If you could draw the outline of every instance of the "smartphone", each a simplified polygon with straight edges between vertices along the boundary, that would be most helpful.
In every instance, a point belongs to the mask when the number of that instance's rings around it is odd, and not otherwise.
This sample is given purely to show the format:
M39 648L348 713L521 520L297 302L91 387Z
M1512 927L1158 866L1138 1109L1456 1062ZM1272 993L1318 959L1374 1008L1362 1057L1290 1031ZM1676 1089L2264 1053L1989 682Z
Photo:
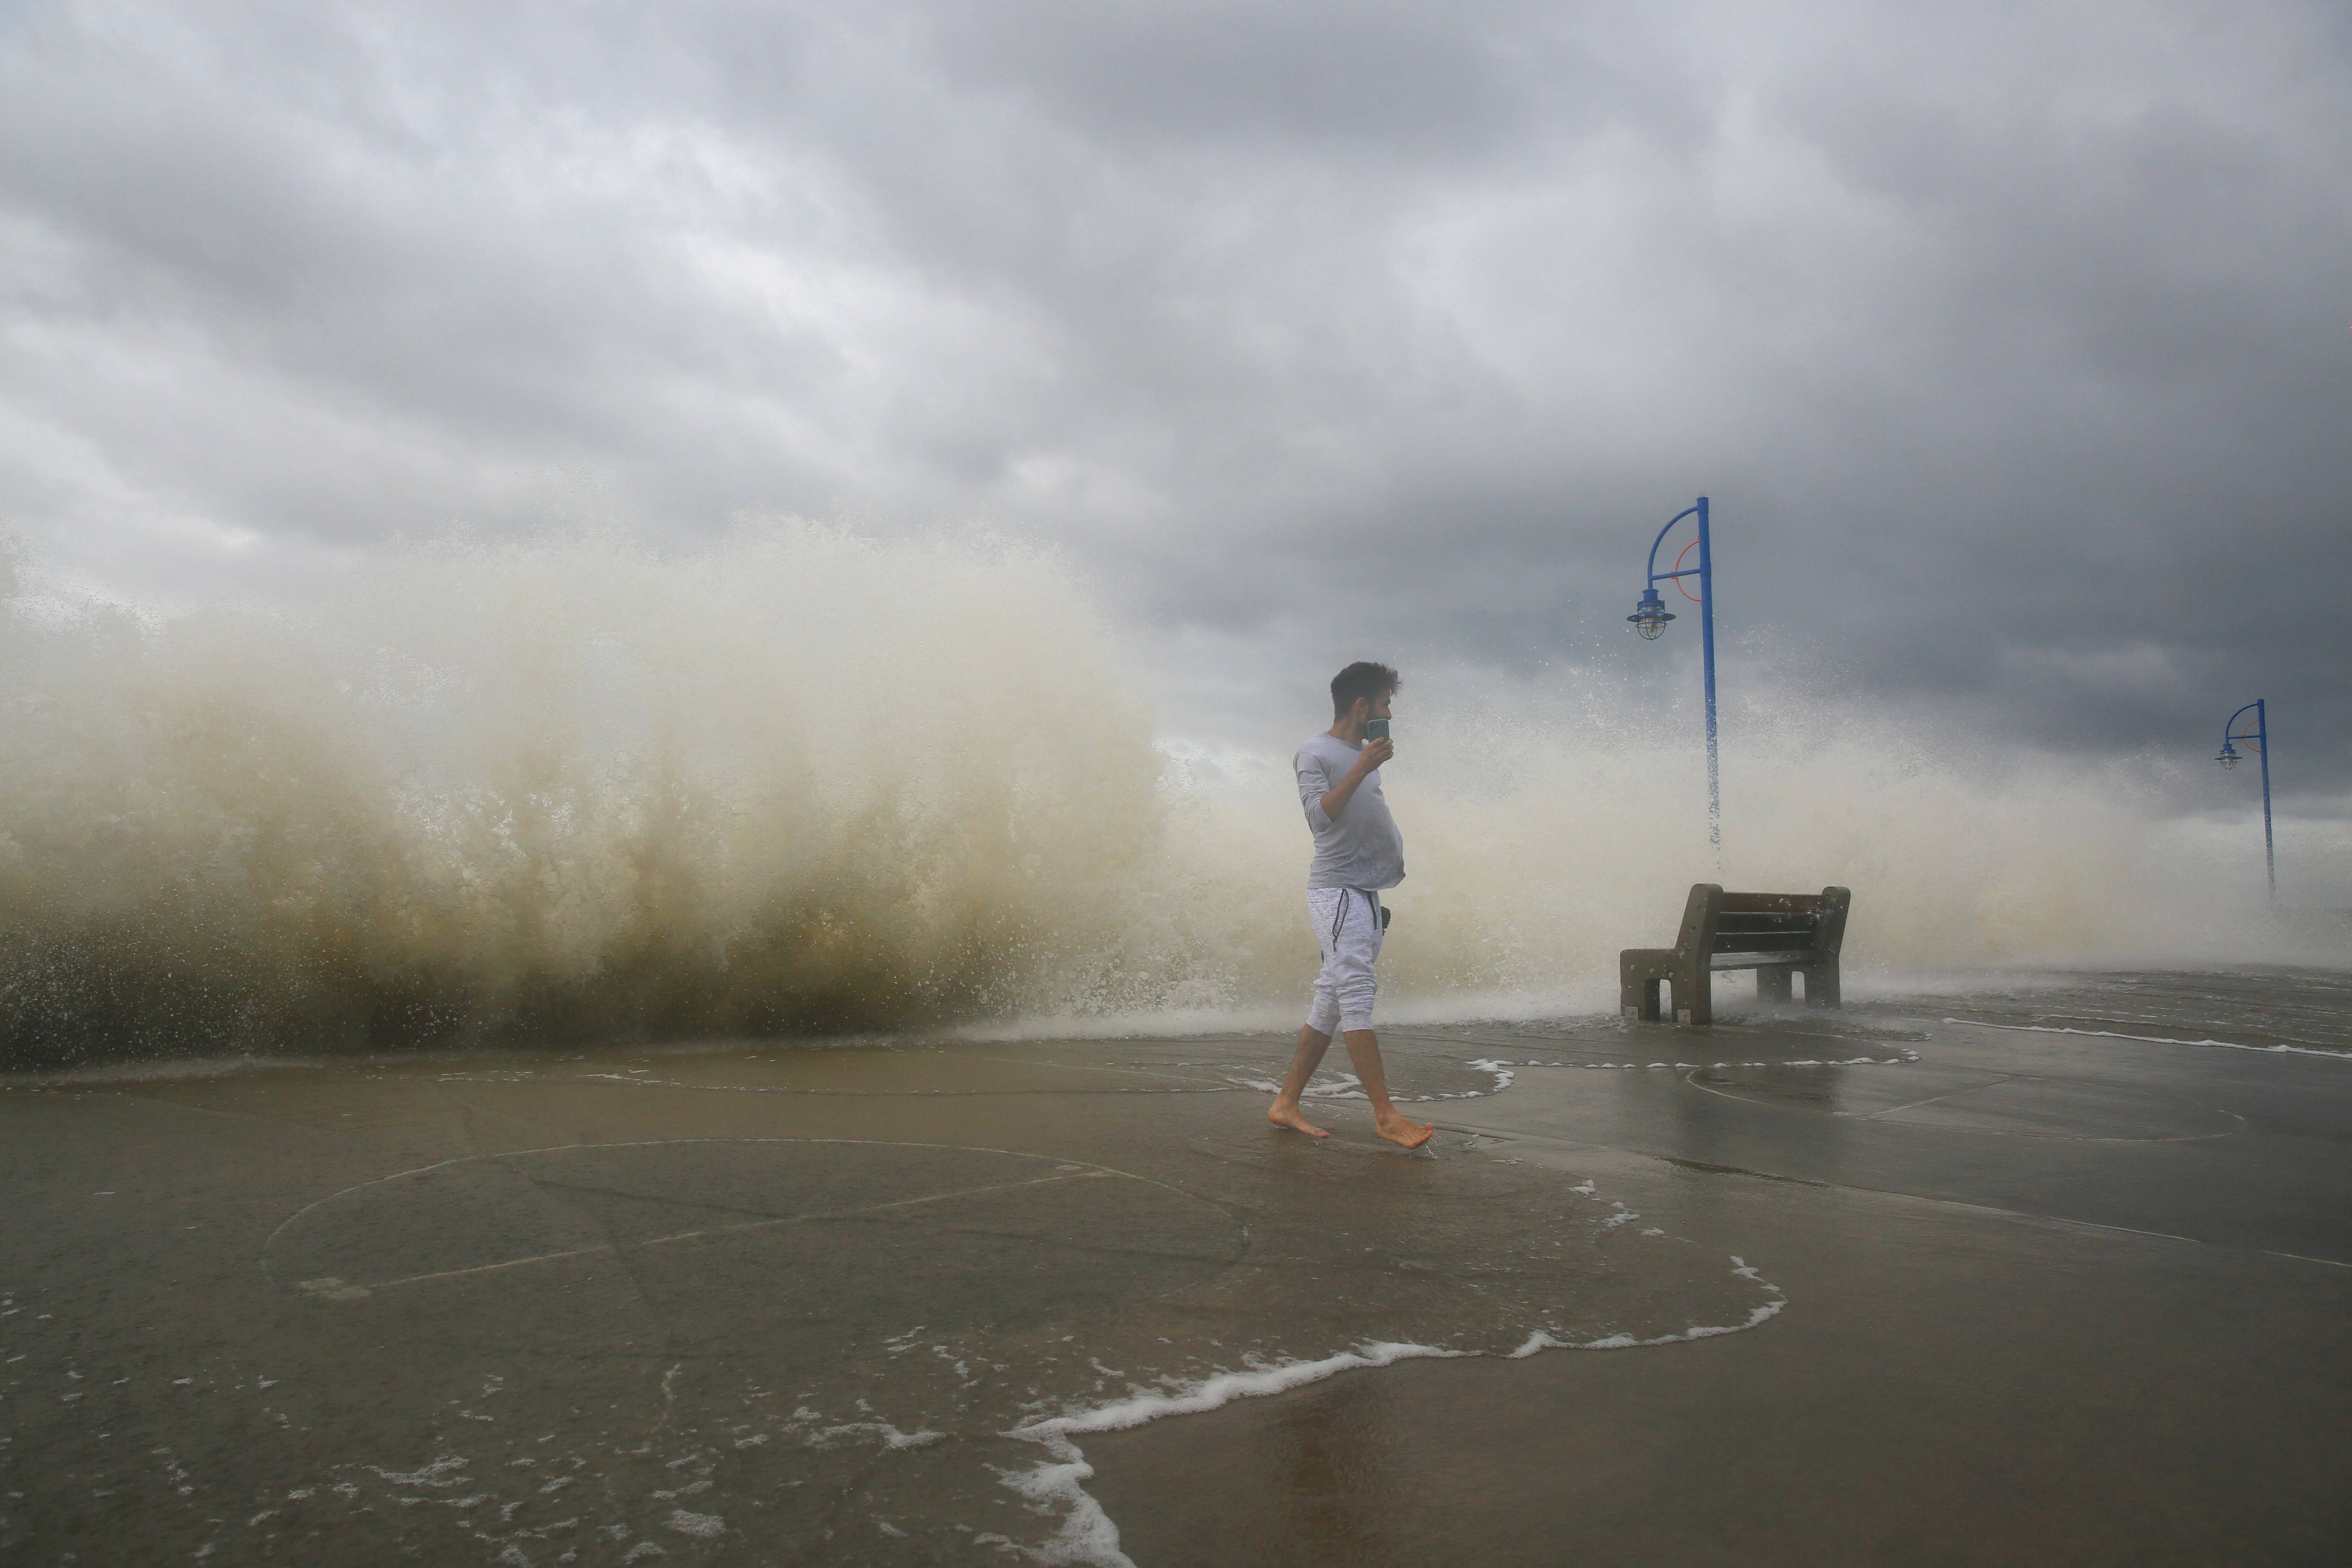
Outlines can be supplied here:
M1365 736L1367 741L1390 739L1391 720L1384 718L1377 718L1367 720Z

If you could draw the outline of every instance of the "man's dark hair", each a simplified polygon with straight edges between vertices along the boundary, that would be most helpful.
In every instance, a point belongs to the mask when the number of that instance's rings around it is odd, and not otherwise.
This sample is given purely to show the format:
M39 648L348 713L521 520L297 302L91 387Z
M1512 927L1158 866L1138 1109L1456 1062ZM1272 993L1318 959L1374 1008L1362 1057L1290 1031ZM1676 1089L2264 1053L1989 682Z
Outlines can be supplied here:
M1382 694L1391 694L1401 689L1402 681L1397 671L1384 664L1371 661L1358 661L1343 668L1330 682L1335 720L1346 719L1359 697L1376 702Z

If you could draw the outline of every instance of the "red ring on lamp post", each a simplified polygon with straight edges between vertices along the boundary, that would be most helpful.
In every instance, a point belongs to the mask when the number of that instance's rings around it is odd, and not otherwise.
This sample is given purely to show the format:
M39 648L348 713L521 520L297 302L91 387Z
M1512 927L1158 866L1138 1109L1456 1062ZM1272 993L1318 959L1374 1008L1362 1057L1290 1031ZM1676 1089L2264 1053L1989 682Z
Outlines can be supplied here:
M1679 575L1683 570L1683 563L1692 550L1697 547L1698 541L1695 539L1686 544L1677 557L1675 567L1676 585L1678 589L1690 603L1697 604L1701 602L1699 596L1691 593Z

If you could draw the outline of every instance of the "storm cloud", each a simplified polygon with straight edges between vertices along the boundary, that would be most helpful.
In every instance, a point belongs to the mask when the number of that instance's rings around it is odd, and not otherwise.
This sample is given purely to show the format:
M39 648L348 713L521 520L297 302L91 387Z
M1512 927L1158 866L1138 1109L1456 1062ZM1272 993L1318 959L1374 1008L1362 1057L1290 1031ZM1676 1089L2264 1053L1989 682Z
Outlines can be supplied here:
M154 605L288 595L394 536L605 522L688 543L744 513L791 513L876 531L982 527L1064 550L1153 646L1223 664L1185 683L1175 721L1214 731L1231 704L1368 647L1516 676L1622 663L1648 534L1698 492L1715 500L1727 663L1745 680L2102 758L2206 755L2237 702L2270 698L2289 805L2329 818L2352 791L2342 606L2352 552L2352 15L2336 4L1759 5L1081 3L593 5L28 3L0 23L0 509L56 583Z

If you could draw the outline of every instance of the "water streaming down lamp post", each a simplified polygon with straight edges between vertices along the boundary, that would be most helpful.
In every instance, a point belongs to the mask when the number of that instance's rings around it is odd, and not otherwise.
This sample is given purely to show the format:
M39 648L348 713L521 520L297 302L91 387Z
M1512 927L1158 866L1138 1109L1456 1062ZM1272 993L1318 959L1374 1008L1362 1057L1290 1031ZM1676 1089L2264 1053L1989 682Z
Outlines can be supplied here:
M2226 722L2222 747L2215 759L2224 770L2233 769L2242 758L2233 742L2242 739L2252 744L2261 760L2261 769L2266 871L2270 901L2276 905L2275 865L2270 774L2267 754L2266 708L2265 700L2258 699L2236 710ZM2238 721L2251 710L2254 715L2253 729L2244 731L2237 731Z
M1674 516L1659 531L1649 552L1645 589L1634 614L1626 617L1644 640L1654 640L1675 616L1665 610L1657 584L1674 579L1684 595L1698 605L1701 616L1703 680L1708 805L1708 833L1719 876L1722 869L1715 648L1708 497L1700 496L1693 506ZM1658 549L1666 537L1685 518L1696 518L1696 538L1676 559L1675 569L1662 574L1655 570ZM1695 596L1677 580L1695 575L1700 590ZM1685 570L1680 563L1696 548L1698 565Z

